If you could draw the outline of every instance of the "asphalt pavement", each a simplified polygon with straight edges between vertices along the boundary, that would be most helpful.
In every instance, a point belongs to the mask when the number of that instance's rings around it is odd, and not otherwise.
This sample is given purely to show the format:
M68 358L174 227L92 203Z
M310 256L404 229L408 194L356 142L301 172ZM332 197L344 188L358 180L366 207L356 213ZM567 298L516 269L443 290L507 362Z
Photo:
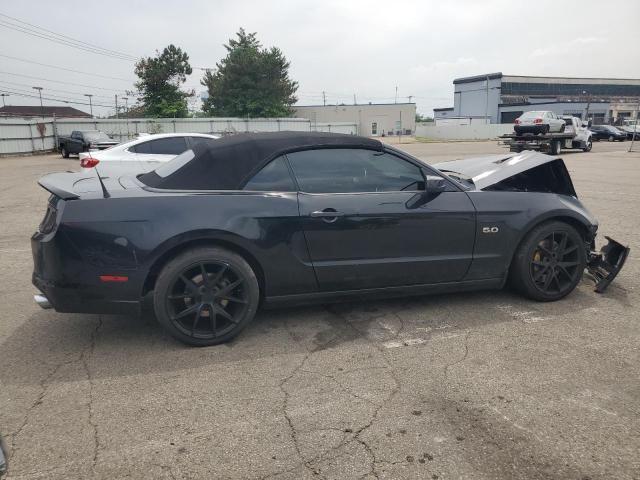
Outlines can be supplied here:
M507 291L457 294L325 305L260 312L251 326L232 344L208 348L189 348L169 338L151 318L66 314L42 310L33 303L32 266L29 238L44 215L47 193L36 185L37 178L49 172L78 168L78 160L52 155L0 158L0 428L8 458L10 479L135 478L202 479L404 479L640 479L640 266L640 153L627 153L629 143L595 143L592 153L563 153L580 197L600 221L600 236L608 235L632 246L625 270L605 294L596 294L586 279L571 296L557 303L534 303ZM426 143L402 143L399 147L432 163L505 150L492 142Z

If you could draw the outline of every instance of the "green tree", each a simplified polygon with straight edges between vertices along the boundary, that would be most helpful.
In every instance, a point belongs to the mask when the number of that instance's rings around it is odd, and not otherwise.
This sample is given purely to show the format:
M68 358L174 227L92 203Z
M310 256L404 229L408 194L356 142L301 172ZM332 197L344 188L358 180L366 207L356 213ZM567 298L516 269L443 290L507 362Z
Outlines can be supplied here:
M280 49L273 47L269 49L263 48L256 37L256 33L248 33L241 28L234 39L230 39L226 46L227 56L218 63L215 71L207 70L200 83L208 89L208 98L204 103L202 110L211 116L252 117L282 117L291 114L291 107L298 99L294 96L299 84L289 78L289 63Z
M139 79L136 85L140 101L144 110L145 116L160 117L186 117L188 113L187 98L194 95L193 91L188 92L182 91L180 87L186 80L186 76L192 74L192 68L189 63L189 58L186 52L172 44L160 52L156 51L156 57L143 58L135 65L135 72Z
M417 113L416 114L415 121L416 123L433 122L434 120L432 117L426 116L421 115L423 114Z

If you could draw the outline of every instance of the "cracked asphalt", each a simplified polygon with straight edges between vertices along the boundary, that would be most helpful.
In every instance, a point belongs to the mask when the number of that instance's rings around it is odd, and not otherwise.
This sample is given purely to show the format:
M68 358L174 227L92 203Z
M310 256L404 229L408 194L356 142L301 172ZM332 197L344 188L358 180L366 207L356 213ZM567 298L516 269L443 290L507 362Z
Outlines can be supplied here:
M63 314L40 310L32 301L30 237L44 213L47 194L34 183L47 172L76 168L78 159L64 160L55 155L0 159L0 429L8 459L10 479L140 478L159 479L375 479L640 479L640 317L639 312L640 192L640 153L627 153L628 144L596 143L592 153L564 153L579 196L601 221L600 232L627 243L633 248L625 268L607 294L597 295L586 279L568 299L550 304L533 303L507 291L458 294L324 305L259 312L255 322L232 344L208 348L188 348L170 339L151 318ZM491 142L402 144L400 148L433 162L505 150Z

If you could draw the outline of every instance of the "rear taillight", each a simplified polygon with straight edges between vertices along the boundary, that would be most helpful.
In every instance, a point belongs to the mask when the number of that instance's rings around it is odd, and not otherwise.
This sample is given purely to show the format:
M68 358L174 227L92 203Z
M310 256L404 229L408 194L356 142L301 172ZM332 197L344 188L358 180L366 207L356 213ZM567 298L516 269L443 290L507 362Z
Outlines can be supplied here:
M92 157L84 157L80 162L81 167L84 168L92 168L96 166L99 162L99 160Z
M53 194L49 199L46 212L44 217L38 228L39 232L45 234L49 233L53 231L56 225L57 217L57 208L56 210L57 198Z
M514 123L516 124L516 125L520 123L519 119L515 119Z
M534 120L534 124L541 124L543 121L543 119L541 118L537 118Z

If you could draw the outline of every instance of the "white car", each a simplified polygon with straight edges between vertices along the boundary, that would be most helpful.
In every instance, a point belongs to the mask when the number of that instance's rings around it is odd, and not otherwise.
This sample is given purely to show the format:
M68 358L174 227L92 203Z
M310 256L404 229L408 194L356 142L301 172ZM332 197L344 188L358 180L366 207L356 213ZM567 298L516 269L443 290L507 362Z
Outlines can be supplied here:
M564 132L565 128L565 121L557 116L553 111L532 111L524 113L515 120L514 130L517 135L527 133L542 134Z
M101 176L112 175L135 175L153 170L161 164L169 161L190 148L200 139L216 139L220 137L214 135L194 133L171 133L167 134L153 134L141 136L134 140L100 151L83 152L79 154L80 165L87 175L95 175L93 168L97 166Z

